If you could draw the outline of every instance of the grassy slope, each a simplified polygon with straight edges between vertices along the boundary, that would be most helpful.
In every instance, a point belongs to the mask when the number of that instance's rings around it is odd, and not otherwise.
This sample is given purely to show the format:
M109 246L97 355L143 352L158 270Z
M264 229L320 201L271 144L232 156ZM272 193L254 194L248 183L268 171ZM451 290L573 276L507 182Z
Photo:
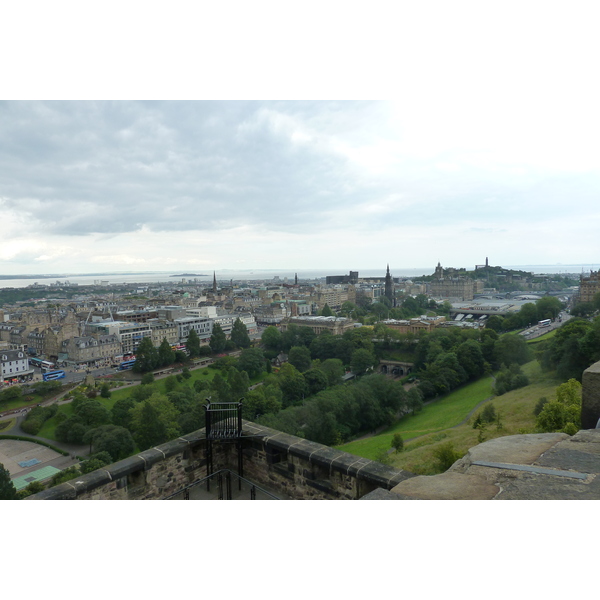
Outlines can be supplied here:
M456 451L462 456L472 447L479 443L479 431L472 428L472 424L479 410L474 413L467 423L452 428L463 419L477 402L469 408L470 403L467 397L484 399L490 396L485 387L478 388L485 380L481 380L452 393L445 398L424 408L423 412L414 417L406 417L393 427L380 435L341 446L341 450L374 459L381 450L388 450L391 446L391 437L395 431L402 432L405 440L405 448L403 452L389 454L392 466L421 474L438 473L432 453L436 447L448 441L452 442ZM483 433L484 441L497 437L533 431L535 424L534 407L540 397L545 396L551 400L555 395L555 388L561 383L547 374L542 372L537 361L532 361L522 368L530 379L530 385L498 397L494 397L493 404L500 416L502 427L499 431L495 424L489 425ZM416 429L413 424L417 423L421 430L440 423L434 413L444 402L448 421L437 429L410 441ZM425 421L416 421L421 418Z
M371 459L375 459L379 451L390 449L393 433L400 432L405 440L445 429L457 425L479 403L492 395L492 377L487 377L467 385L424 407L422 411L414 416L410 415L406 416L379 435L351 442L338 447L339 449Z

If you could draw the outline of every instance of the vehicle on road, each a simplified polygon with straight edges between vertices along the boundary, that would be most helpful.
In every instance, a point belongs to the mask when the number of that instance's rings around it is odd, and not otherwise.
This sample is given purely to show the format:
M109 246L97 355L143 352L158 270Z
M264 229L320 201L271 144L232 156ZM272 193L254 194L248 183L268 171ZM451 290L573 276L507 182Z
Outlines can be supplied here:
M44 381L48 381L60 379L65 378L65 371L61 370L56 370L58 371L51 371L43 373L43 379Z

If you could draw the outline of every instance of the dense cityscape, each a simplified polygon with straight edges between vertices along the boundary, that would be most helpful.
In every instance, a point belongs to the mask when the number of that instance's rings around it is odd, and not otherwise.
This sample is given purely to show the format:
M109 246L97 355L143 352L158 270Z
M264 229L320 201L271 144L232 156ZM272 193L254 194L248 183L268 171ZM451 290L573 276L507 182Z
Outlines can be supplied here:
M26 497L113 462L204 427L211 402L242 401L240 417L329 446L337 446L390 465L390 449L360 450L360 438L371 431L372 439L389 438L397 453L405 447L402 434L384 434L453 390L493 375L493 398L529 386L531 375L522 368L533 360L563 379L578 385L583 371L597 356L597 328L590 319L600 307L600 279L598 272L538 274L490 265L488 260L472 269L435 267L431 274L412 278L394 276L389 266L378 276L363 276L357 271L308 279L274 276L268 280L223 280L214 272L211 281L193 274L179 274L173 281L129 283L98 279L87 285L61 281L0 288L0 424L9 438L36 440L66 455L40 469L38 458L9 463L19 496ZM578 432L580 416L566 406L553 413L546 397L535 405L537 431ZM446 470L461 455L454 446L430 444L439 455L434 462L409 463L410 471L431 474ZM492 402L472 422L482 442L490 435L488 425L495 422L498 436L504 427ZM565 350L565 341L554 333L568 324L576 338L585 333L583 355L578 358ZM341 407L328 414L321 406L328 393ZM350 402L363 407L349 418Z

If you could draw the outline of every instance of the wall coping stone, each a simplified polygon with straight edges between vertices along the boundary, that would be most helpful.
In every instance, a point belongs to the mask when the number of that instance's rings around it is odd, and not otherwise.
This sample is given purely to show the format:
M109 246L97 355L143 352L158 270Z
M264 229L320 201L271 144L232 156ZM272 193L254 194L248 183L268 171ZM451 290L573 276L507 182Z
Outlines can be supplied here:
M258 438L265 448L272 447L306 460L310 463L353 477L362 479L386 489L390 489L402 481L416 475L368 459L359 457L336 449L247 421L243 421L243 436ZM205 430L201 429L107 466L26 498L39 500L50 499L74 499L85 493L134 473L147 471L157 464L205 441Z
M261 437L265 445L274 446L291 454L305 459L317 465L345 473L346 475L371 481L385 488L390 489L402 481L415 476L415 474L401 470L364 458L314 442L246 421L243 421L243 430L251 431L254 436Z

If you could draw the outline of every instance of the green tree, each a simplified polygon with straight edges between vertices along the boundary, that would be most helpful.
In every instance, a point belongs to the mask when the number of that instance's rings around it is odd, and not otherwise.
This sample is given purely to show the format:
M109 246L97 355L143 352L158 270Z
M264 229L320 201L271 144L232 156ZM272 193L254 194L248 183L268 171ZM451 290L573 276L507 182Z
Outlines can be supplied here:
M551 319L556 319L561 311L562 309L562 304L559 299L553 296L546 296L536 301L538 320Z
M106 399L110 398L111 394L109 385L107 383L103 383L101 387L100 393L101 397Z
M129 430L123 427L114 425L105 425L88 431L84 437L84 442L92 445L94 453L105 452L111 456L113 462L120 460L132 454L135 448L135 443Z
M392 438L391 445L395 450L397 454L398 453L402 451L404 447L404 441L400 433L395 433Z
M240 348L249 348L251 344L246 325L242 322L239 316L235 321L232 327L231 339L236 346Z
M148 399L152 394L156 392L156 386L151 384L147 384L133 387L130 392L129 396L136 402L141 402Z
M458 346L456 353L457 358L460 364L465 370L470 380L471 379L476 379L483 375L485 361L480 344L474 340L467 340Z
M135 405L134 400L130 397L117 400L111 410L111 421L114 425L130 429L131 423L131 416L130 411Z
M80 404L75 413L80 420L81 423L87 428L93 428L110 422L111 418L110 411L97 400L89 399L88 400Z
M422 410L423 406L423 394L421 390L417 387L412 387L407 393L407 407L411 410L413 415Z
M169 375L164 381L164 387L166 392L171 392L175 390L178 386L178 382L177 378L173 375Z
M252 421L261 415L270 414L276 414L282 409L282 401L283 395L281 389L276 385L262 385L248 392L242 407L242 413L244 418Z
M233 401L231 388L226 380L218 373L213 377L210 385L211 395L212 400L215 401L226 402Z
M297 368L300 372L304 372L311 368L311 363L312 365L310 350L305 346L294 346L289 350L288 357L288 361Z
M490 329L498 333L504 332L504 318L499 315L491 315L486 322L485 327Z
M243 398L246 394L250 385L248 373L244 370L230 369L228 373L227 382L231 391L231 397L234 401L238 399Z
M268 326L263 332L261 338L261 342L265 349L278 353L282 350L282 338L281 333L277 327L273 326Z
M571 435L579 430L581 423L581 384L575 379L571 379L557 387L556 394L556 400L544 404L542 410L538 415L536 421L536 426L539 431L545 432L562 431Z
M159 367L163 367L168 366L174 363L175 359L175 354L166 338L164 338L160 345L157 352L158 354L157 362Z
M308 388L308 393L311 395L318 393L318 392L327 388L328 382L327 377L324 372L317 368L313 368L308 370L303 373L304 378Z
M17 492L17 499L23 499L27 497L38 493L45 490L46 488L45 484L39 481L34 481L24 488Z
M377 364L377 359L373 353L366 349L362 348L359 348L353 352L350 363L352 370L356 375L362 375Z
M306 381L300 372L290 363L284 363L281 368L277 376L277 381L281 389L283 396L282 400L284 407L300 404L308 392Z
M12 481L10 476L10 472L6 469L2 463L0 463L0 500L12 500L17 499L17 492Z
M433 451L433 456L436 461L439 472L445 472L460 458L460 454L457 453L454 448L453 442L449 441L439 445Z
M543 368L547 370L555 369L559 379L566 379L572 378L581 379L583 371L594 362L600 358L600 349L597 343L600 339L600 323L598 319L591 323L584 319L571 319L556 330L556 334L543 346L540 358L540 362Z
M155 380L154 376L152 372L148 372L143 375L141 379L141 385L147 385L152 384Z
M135 372L144 373L152 370L158 367L159 363L158 351L153 345L150 337L144 337L139 344L136 351L136 361L134 364L133 369Z
M523 336L508 333L499 337L495 345L495 360L498 366L503 364L508 365L515 363L521 365L531 360L532 354Z
M323 372L326 376L328 386L332 386L341 383L344 372L343 362L337 358L328 358L319 364L317 368Z
M200 356L200 340L198 335L195 329L191 328L188 334L186 342L186 349L190 358L195 358Z
M333 316L333 312L326 302L322 310L321 311L321 316Z
M265 368L265 358L261 349L257 348L247 348L241 352L236 364L236 368L247 373L249 378L253 378L259 376Z
M175 438L180 434L178 420L179 412L167 398L159 393L155 393L147 400L134 406L130 411L132 417L131 424L134 440L142 451Z
M493 403L488 403L484 408L481 413L481 420L486 423L491 423L495 421L497 416L495 408Z
M221 327L219 323L214 323L212 333L209 344L211 349L214 353L222 353L225 349L226 343L227 341L226 336Z

